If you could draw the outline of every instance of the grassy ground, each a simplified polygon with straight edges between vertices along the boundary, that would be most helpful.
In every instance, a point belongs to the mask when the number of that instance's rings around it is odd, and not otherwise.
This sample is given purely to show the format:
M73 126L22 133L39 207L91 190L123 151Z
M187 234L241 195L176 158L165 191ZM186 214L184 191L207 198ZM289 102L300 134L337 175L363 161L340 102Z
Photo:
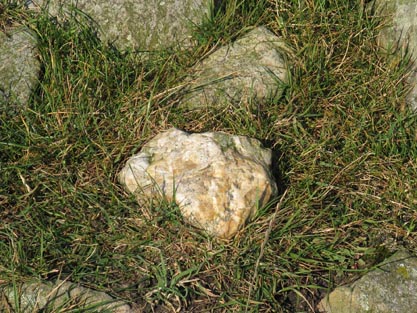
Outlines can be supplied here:
M133 52L122 53L101 43L85 18L78 15L59 23L44 16L35 17L7 1L0 4L0 26L5 27L11 23L25 23L38 34L42 71L41 78L27 109L16 115L0 114L0 282L24 281L32 277L43 279L66 278L123 299L149 312L184 311L313 312L320 298L335 286L352 281L370 269L400 245L416 250L417 149L416 116L404 105L406 64L376 47L376 36L384 24L372 12L365 13L360 0L279 0L243 1L231 0L194 32L196 47L186 51L162 51L145 61ZM230 242L219 242L183 224L175 205L162 201L150 201L148 206L140 207L118 184L116 175L127 159L155 134L172 126L193 131L219 130L258 138L275 151L280 193L281 206L274 204L262 209L256 218ZM176 90L192 65L214 47L229 43L255 25L263 25L284 38L294 52L290 57L291 79L283 97L255 104L254 108L230 109L201 116L177 109L180 94Z

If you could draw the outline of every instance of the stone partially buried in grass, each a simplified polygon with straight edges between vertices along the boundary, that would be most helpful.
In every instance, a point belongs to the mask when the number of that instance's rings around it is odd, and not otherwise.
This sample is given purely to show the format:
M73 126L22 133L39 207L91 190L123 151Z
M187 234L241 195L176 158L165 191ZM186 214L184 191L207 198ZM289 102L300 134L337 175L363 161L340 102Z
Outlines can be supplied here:
M319 305L320 312L333 313L364 313L368 312L391 313L417 312L417 258L404 251L399 251L386 260L374 270L370 272L349 286L342 286L337 288L321 301Z
M27 104L32 90L37 82L40 69L40 63L38 59L37 41L34 35L26 28L20 26L8 29L7 32L0 31L0 114L4 111L11 114L15 113Z
M378 37L380 45L390 51L397 51L401 57L411 57L412 66L407 80L411 88L407 96L407 101L413 110L417 110L417 66L416 62L417 56L417 0L377 0L369 4L375 7L377 14L386 18L389 26L382 29Z
M171 129L156 136L143 147L141 152L130 158L119 174L119 180L125 186L127 190L137 195L139 201L144 198L165 197L170 201L175 201L178 205L183 216L188 222L196 227L206 230L209 234L222 238L231 238L245 223L255 215L257 208L264 206L276 193L277 188L270 170L272 153L269 149L263 148L258 140L240 136L235 136L220 132L196 133L192 134L176 129Z
M282 93L285 85L288 81L286 54L289 51L283 40L264 27L259 27L254 29L241 38L229 45L220 48L194 67L191 75L186 79L187 93L179 106L186 108L194 109L223 106L229 104L235 104L248 103L252 101L259 102L271 97L279 97Z
M3 286L0 289L2 300L8 304L0 301L2 312L70 312L103 312L124 313L130 313L134 312L127 303L113 298L106 293L93 290L68 281L62 281L58 280L55 283L51 282L32 281L19 284ZM69 308L76 309L73 311Z
M211 0L167 0L163 1L155 0L115 0L109 1L87 0L32 0L30 7L34 9L38 7L44 9L51 15L63 19L73 14L73 7L81 11L90 17L97 24L100 36L103 41L112 43L121 50L129 48L144 50L162 49L179 44L190 45L191 31L194 24L200 24L209 12Z

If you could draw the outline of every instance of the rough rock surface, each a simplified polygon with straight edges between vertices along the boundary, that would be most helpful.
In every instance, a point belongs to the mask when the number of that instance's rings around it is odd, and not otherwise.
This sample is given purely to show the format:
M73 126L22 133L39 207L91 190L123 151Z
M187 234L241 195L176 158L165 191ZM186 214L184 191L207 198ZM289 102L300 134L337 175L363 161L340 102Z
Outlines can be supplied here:
M288 75L286 57L287 48L282 40L264 27L257 27L238 40L231 44L220 48L194 67L191 75L186 82L188 90L181 105L188 108L193 108L217 106L232 103L237 104L242 102L247 103L253 99L260 101L268 97L281 96L283 89L283 83L287 83Z
M411 90L408 95L407 100L413 109L417 111L417 66L416 62L417 56L417 0L376 0L373 4L378 15L385 16L387 17L389 26L382 30L380 34L379 39L381 46L385 48L393 51L399 48L400 50L400 54L404 55L406 50L410 53L411 59L414 64L408 80L411 85Z
M240 136L235 136L219 132L214 132L197 134L190 134L177 129L171 129L158 135L145 145L140 153L130 158L125 166L119 174L120 181L129 191L138 195L138 199L163 194L167 199L176 201L185 219L194 226L205 229L210 234L223 238L230 238L242 227L247 220L254 216L257 207L263 206L276 192L277 188L269 169L271 162L271 151L262 147L258 140Z
M37 57L38 53L36 47L36 38L25 28L19 27L9 29L6 33L0 31L0 114L5 111L12 114L22 106L26 105L31 93L32 89L37 82L40 69L40 63Z
M9 286L1 288L1 295L6 299L12 310L23 312L36 312L45 310L49 312L49 310L58 310L70 307L80 309L88 309L95 312L108 311L119 313L133 313L133 310L125 303L114 299L105 293L92 290L78 285L68 281L58 281L55 283L29 282L17 286L17 292L19 295L19 299L15 299L15 290L13 286ZM7 311L8 308L1 308ZM15 307L18 303L19 308Z
M406 251L400 251L389 258L385 260L381 266L367 274L360 279L349 286L338 287L324 299L320 303L319 308L322 312L333 313L363 313L367 312L392 313L417 312L417 257L411 256Z
M189 40L191 25L201 23L209 11L211 0L114 0L110 1L94 0L31 0L31 8L46 8L51 15L59 17L63 13L68 12L72 6L74 6L88 15L98 24L102 40L113 43L120 49L131 48L146 50L162 49L178 43Z

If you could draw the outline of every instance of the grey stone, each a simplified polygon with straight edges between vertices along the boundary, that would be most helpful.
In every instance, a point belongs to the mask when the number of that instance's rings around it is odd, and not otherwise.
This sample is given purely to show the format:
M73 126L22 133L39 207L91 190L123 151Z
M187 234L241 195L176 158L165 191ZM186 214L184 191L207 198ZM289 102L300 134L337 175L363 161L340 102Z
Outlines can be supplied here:
M289 49L282 40L264 27L257 27L238 40L231 44L220 48L194 67L191 74L184 83L187 87L187 93L179 106L192 109L197 108L224 106L230 104L248 103L253 100L261 101L269 97L278 97L282 94L284 85L288 81L287 56Z
M390 51L399 51L400 55L404 57L406 50L411 58L412 66L408 81L411 85L411 89L407 97L407 101L414 110L417 110L417 67L415 62L417 57L417 0L376 0L373 4L378 15L386 17L387 19L388 26L383 29L378 37L380 45L384 48Z
M377 269L370 272L349 286L338 287L325 298L321 302L319 306L320 312L333 313L363 313L367 312L390 313L413 313L417 312L417 258L404 251L399 251L392 256L384 261Z
M148 198L164 196L171 201L176 201L184 218L193 226L206 230L209 234L222 238L231 238L246 222L254 216L258 207L262 207L276 193L277 189L270 170L271 160L271 151L262 147L258 140L240 136L235 136L219 132L212 132L197 134L191 134L175 129L171 129L158 135L146 144L138 154L130 158L119 174L119 179L128 191L136 194L139 200Z
M61 18L74 7L87 14L98 24L100 33L101 39L114 44L121 49L131 48L143 50L153 50L166 48L181 43L189 46L192 24L200 24L209 11L212 0L114 0L110 1L96 0L33 0L30 7L34 9L39 8L46 9L50 14Z
M16 27L8 30L7 33L0 31L0 113L4 112L13 113L17 110L26 105L29 99L32 90L38 80L40 68L40 63L37 57L38 53L36 46L37 42L36 38L30 31L23 27Z
M92 290L73 283L68 281L58 281L55 283L34 281L12 286L8 286L1 289L2 296L6 298L7 302L13 310L24 313L35 312L42 310L61 310L67 307L82 309L94 309L94 312L133 313L133 310L124 302L116 300L105 293ZM19 297L16 299L16 294Z

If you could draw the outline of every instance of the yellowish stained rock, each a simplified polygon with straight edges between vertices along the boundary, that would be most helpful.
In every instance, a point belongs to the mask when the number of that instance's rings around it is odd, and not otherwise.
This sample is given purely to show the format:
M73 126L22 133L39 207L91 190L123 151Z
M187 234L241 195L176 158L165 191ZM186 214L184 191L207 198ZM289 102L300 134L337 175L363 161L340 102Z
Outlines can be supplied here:
M215 236L223 238L230 238L244 225L246 221L254 216L257 208L264 206L276 192L277 188L269 169L271 164L271 151L262 147L258 140L216 132L196 134L190 134L177 129L171 129L158 135L145 145L139 154L133 156L119 174L120 181L129 191L136 194L139 199L145 197L165 196L169 200L176 201L184 217L190 224L203 229Z

